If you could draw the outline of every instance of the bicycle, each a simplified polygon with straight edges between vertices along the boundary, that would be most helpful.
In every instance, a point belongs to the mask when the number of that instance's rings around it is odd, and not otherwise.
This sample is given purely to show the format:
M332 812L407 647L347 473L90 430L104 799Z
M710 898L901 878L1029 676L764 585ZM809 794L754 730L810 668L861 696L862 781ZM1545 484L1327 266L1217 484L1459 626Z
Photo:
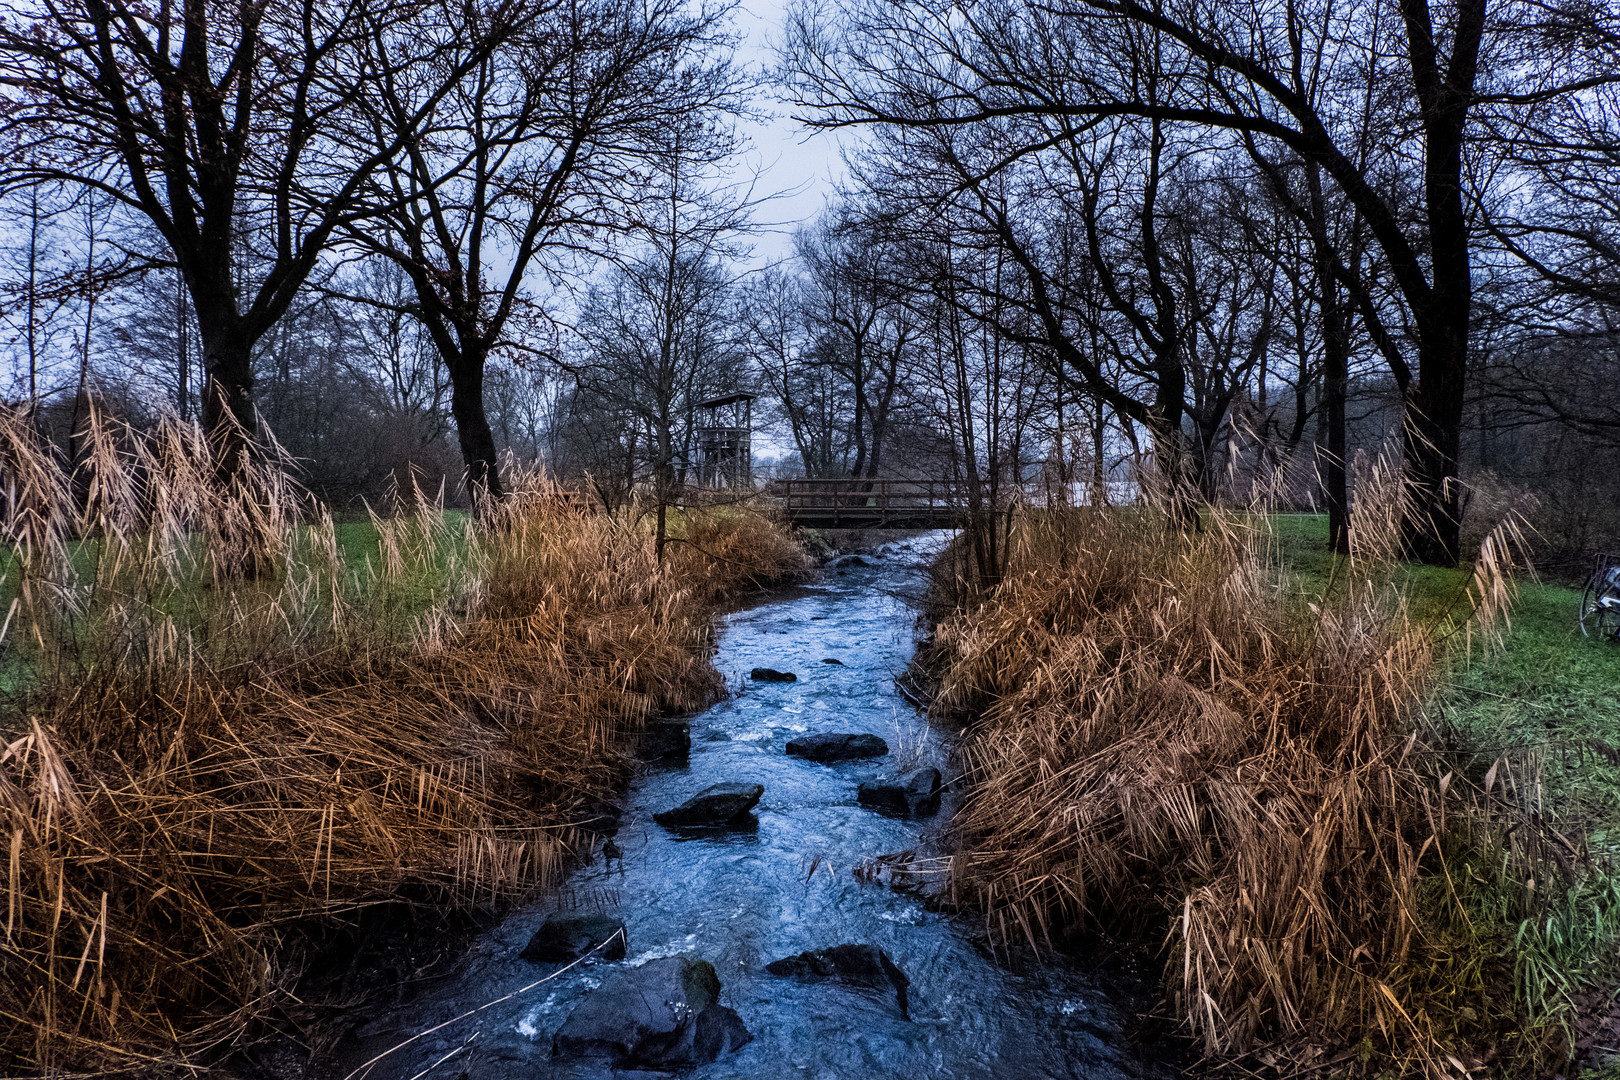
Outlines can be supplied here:
M1620 556L1599 553L1594 559L1594 567L1585 584L1578 616L1578 622L1583 636L1605 638L1620 640Z

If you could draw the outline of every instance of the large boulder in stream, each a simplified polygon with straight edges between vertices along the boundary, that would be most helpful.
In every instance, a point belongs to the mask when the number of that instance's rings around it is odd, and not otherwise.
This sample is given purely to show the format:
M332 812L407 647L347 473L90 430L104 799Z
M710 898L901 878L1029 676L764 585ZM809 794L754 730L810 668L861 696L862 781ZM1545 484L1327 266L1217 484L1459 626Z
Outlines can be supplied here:
M764 791L763 784L721 783L705 789L675 808L654 814L654 819L666 828L679 829L727 826L743 820L760 800Z
M622 960L626 953L625 923L604 914L564 913L550 916L533 936L521 954L521 958L535 962L562 963L572 962L595 951L595 957L607 961Z
M902 1016L908 1016L907 989L910 981L883 951L869 944L842 944L828 948L809 951L766 964L766 971L773 975L809 980L829 979L882 991L893 990Z
M887 743L881 738L870 733L822 733L802 737L789 741L786 746L786 754L801 757L812 761L825 762L882 756L888 753Z
M661 958L615 973L573 1010L553 1039L553 1055L607 1059L618 1069L667 1069L707 1063L750 1042L751 1036L736 1013L718 1002L720 982L710 963L687 955Z
M793 683L797 681L796 673L761 667L751 669L750 678L755 681L778 683Z
M905 818L914 818L933 814L938 810L943 779L937 769L930 767L918 770L903 777L864 782L858 788L858 801L861 806L889 815Z

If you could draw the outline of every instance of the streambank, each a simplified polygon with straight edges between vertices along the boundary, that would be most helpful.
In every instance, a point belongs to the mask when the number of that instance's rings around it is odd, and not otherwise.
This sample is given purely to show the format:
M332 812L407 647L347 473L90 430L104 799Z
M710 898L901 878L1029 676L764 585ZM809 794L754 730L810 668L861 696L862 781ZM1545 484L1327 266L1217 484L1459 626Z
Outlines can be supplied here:
M926 580L920 564L936 537L895 543L825 575L815 585L723 618L715 661L734 694L689 722L689 754L644 766L623 799L615 828L598 843L594 859L540 904L511 910L441 978L423 983L397 1007L370 1009L327 1057L326 1072L339 1078L364 1065L367 1077L584 1077L610 1074L612 1059L553 1054L569 1018L628 973L677 956L707 961L718 977L718 1004L735 1012L750 1040L689 1071L692 1077L1064 1077L1171 1076L1171 1067L1131 1038L1139 1000L1104 974L992 952L977 916L953 916L896 883L894 855L922 851L951 810L951 795L936 817L891 817L861 804L860 784L933 767L950 776L948 739L894 691L914 649L915 610L906 598L920 595ZM521 957L538 927L564 912L600 914L625 927L625 959L571 967ZM723 782L764 787L757 806L726 828L693 831L663 826L654 817ZM805 967L777 963L848 944L874 947L905 977L903 998L889 981L804 977ZM887 754L824 762L787 754L788 742L824 732L864 733L883 738ZM793 673L791 683L750 679L755 667Z

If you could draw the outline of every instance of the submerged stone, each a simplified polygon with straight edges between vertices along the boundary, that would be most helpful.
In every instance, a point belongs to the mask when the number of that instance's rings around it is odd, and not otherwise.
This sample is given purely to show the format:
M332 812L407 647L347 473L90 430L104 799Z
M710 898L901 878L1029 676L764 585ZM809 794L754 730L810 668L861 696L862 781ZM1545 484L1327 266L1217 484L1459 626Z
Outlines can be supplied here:
M581 804L577 810L577 827L584 832L602 836L611 836L617 833L623 811L616 804L603 800L592 799Z
M751 670L750 678L755 681L778 683L792 683L797 681L796 674L763 667L756 667Z
M553 1039L553 1053L558 1056L604 1058L618 1068L645 1069L673 1068L708 1063L752 1040L736 1012L718 1003L720 981L710 963L687 955L656 959L613 975L574 1009Z
M941 775L937 769L929 767L918 770L906 776L862 783L858 790L858 802L862 806L882 813L911 818L932 814L938 810L942 785Z
M907 991L909 980L882 950L867 944L842 944L825 949L808 951L766 964L766 971L773 975L810 980L829 979L879 990L893 990L902 1016L908 1015Z
M639 745L639 754L642 759L652 761L673 758L684 758L689 754L691 741L689 724L683 721L655 721L647 725L642 734Z
M821 662L824 664L843 666L843 661L833 658L824 658Z
M520 955L523 959L538 962L567 963L591 953L598 945L603 945L593 955L607 961L620 960L627 954L623 922L604 914L557 914L547 918Z
M760 801L764 788L761 784L721 783L705 789L675 808L654 815L656 822L669 828L686 828L727 825L742 819Z
M786 753L791 756L803 757L809 760L823 762L882 756L888 753L887 743L881 738L868 733L823 733L806 736L789 741L786 746Z

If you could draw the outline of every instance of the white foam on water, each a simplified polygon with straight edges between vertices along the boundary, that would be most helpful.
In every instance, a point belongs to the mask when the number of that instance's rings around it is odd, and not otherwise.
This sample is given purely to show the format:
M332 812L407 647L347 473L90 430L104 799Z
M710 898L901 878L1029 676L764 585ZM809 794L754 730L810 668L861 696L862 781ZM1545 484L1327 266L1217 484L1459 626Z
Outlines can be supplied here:
M652 948L641 954L629 962L628 967L638 967L652 960L679 955L688 951L691 944L698 936L694 933Z
M519 1034L528 1039L535 1039L540 1033L537 1023L538 1019L550 1012L556 998L554 991L546 999L529 1010L517 1023L515 1029Z

